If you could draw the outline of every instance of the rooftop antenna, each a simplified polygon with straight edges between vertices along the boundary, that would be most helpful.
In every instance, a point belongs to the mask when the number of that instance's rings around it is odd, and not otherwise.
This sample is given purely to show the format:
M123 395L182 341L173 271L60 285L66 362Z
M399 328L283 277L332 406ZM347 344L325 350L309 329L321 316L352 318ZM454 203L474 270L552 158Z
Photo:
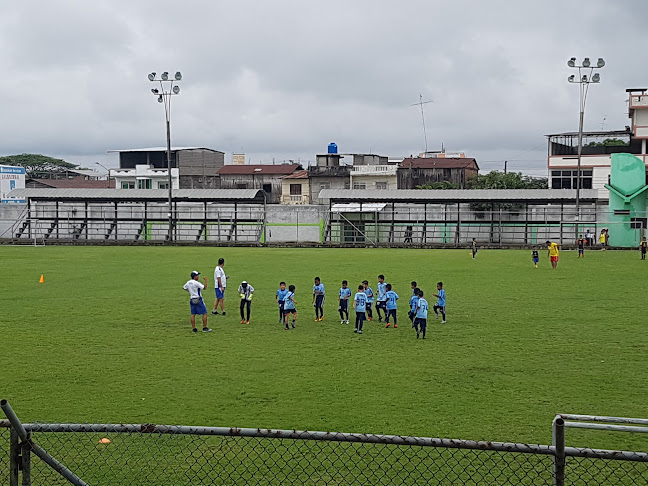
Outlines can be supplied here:
M428 150L427 138L425 122L423 105L434 102L434 100L430 100L424 101L423 100L422 94L419 94L419 102L411 105L409 106L419 106L420 108L422 119L422 124L424 135L425 145L425 149L424 156L427 154Z
M607 115L604 115L601 125L601 131L603 131L605 130L605 126L607 117Z

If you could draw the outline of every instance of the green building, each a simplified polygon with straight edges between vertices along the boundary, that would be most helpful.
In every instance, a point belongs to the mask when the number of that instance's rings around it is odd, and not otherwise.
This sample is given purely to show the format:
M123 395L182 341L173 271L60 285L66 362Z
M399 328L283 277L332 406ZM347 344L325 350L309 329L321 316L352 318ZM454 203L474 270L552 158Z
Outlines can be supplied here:
M648 186L646 182L646 166L642 160L633 155L625 153L611 154L611 170L610 183L605 186L609 191L610 229L610 242L611 246L629 248L638 246L640 241L645 235L645 231L647 224Z

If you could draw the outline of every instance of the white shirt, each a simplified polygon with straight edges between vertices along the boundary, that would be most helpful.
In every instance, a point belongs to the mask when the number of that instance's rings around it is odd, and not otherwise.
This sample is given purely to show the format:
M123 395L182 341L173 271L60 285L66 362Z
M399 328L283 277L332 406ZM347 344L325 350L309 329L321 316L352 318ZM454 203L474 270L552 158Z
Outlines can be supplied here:
M215 288L219 288L218 281L219 276L221 279L221 287L225 289L226 285L227 279L223 268L217 265L214 272L214 276Z
M191 298L200 298L201 296L200 290L204 289L204 285L198 281L192 279L187 282L183 287L184 289L189 291Z
M238 290L239 294L243 295L245 300L250 300L250 295L254 292L254 288L248 283L245 289L243 289L242 285L239 285L239 286Z

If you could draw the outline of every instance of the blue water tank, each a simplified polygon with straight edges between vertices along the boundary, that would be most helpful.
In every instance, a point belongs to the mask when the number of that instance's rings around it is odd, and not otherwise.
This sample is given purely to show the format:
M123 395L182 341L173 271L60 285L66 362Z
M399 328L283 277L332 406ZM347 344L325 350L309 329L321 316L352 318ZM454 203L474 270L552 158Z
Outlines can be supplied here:
M337 154L338 152L338 148L336 143L333 142L328 145L328 154Z

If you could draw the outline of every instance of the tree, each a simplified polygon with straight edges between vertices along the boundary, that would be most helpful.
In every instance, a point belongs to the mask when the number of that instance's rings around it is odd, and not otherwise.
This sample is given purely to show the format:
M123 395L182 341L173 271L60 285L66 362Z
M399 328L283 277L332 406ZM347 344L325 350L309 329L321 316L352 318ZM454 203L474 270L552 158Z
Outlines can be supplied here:
M537 178L513 172L505 173L496 171L492 171L484 175L479 175L469 180L469 189L548 189L548 178ZM493 208L492 203L471 203L470 208L474 211L487 211ZM511 203L499 204L499 208L508 211L514 211L520 208L522 205Z
M449 181L443 181L439 182L435 182L422 185L416 186L416 189L433 190L443 190L456 189L460 189L460 185Z
M16 166L20 166L25 168L27 177L37 177L44 174L61 173L68 169L74 169L79 166L62 160L39 154L24 154L5 156L0 157L0 164Z
M584 146L591 147L596 147L617 146L626 146L630 144L622 139L614 138L608 138L600 142L593 141Z

